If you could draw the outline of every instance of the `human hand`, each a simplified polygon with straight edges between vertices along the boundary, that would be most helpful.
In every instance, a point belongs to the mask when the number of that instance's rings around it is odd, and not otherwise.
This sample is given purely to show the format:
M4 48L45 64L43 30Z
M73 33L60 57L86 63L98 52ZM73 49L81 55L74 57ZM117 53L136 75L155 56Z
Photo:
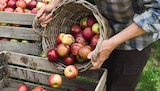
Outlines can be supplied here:
M114 46L111 46L109 42L107 41L109 40L104 40L101 45L97 56L97 60L95 60L93 59L93 55L94 51L91 52L88 56L89 59L91 59L92 67L90 69L92 70L100 68L104 62L109 56L113 50L114 48Z
M38 21L42 27L46 27L48 23L52 20L52 13L50 13L53 7L52 5L47 5L43 7L38 11L37 16L36 16Z

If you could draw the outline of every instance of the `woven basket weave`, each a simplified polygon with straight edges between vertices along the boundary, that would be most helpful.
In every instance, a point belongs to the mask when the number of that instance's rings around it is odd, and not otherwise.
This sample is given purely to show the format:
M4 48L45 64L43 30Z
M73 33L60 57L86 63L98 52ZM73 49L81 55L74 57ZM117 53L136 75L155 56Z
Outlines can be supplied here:
M46 52L50 49L53 49L56 44L55 40L57 35L58 34L62 32L65 33L70 33L70 28L72 24L79 23L79 22L81 18L89 15L93 15L101 26L100 31L100 37L97 44L95 49L94 50L94 60L96 60L96 58L98 51L100 45L103 40L108 38L110 36L111 32L109 27L108 24L107 20L100 14L97 8L97 7L90 3L84 0L63 0L62 2L58 4L58 6L51 11L53 14L52 20L45 28L41 27L41 25L40 27L36 17L34 21L33 22L33 30L37 33L41 35L42 35L42 47L45 52ZM89 61L85 62L87 63L75 64L78 68L80 72L86 71L87 69L91 67L91 62ZM63 71L66 66L63 62L59 61L53 64L61 71Z

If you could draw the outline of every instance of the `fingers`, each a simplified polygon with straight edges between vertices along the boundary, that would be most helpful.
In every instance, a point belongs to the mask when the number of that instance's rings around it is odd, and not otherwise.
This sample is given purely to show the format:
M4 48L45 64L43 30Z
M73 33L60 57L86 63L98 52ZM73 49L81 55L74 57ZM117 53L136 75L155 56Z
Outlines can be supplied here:
M93 54L93 50L91 53L89 53L87 57L89 58L87 59L92 59Z
M51 13L47 15L46 14L40 15L42 16L38 18L39 21L42 27L46 27L48 23L52 20L52 14Z
M37 18L41 17L44 13L45 12L45 8L44 7L42 8L38 11L36 16Z
M104 50L101 50L103 51L99 52L96 60L93 60L93 52L88 55L88 58L92 59L90 60L92 64L92 67L90 67L90 71L91 70L99 69L102 65L103 63L108 57L107 53L109 53Z

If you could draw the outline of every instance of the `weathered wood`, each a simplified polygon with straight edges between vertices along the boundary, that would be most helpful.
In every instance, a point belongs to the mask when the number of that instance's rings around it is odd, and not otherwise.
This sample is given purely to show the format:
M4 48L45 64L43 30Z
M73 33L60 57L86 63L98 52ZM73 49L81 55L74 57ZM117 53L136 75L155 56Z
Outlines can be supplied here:
M36 15L34 14L18 13L12 12L8 12L0 11L0 25L1 23L4 24L8 24L4 26L0 26L0 37L3 38L3 37L6 38L10 39L14 38L18 40L22 40L24 39L30 41L32 41L31 43L25 43L25 44L17 42L18 43L13 43L9 41L5 42L1 40L0 41L0 51L9 51L21 53L26 54L39 55L41 53L42 49L41 44L40 46L41 40L41 36L34 32L33 28L32 27L32 23ZM22 26L14 26L11 24L17 24ZM35 42L37 43L33 43L33 40Z
M0 37L13 38L20 39L33 40L40 41L41 40L40 36L33 31L33 28L21 27L7 26L0 26Z
M3 79L0 79L0 91L1 91L2 88L4 88L4 84Z
M39 44L35 43L24 43L18 42L14 43L16 42L4 41L0 41L0 51L8 51L20 53L26 54L39 55L40 54L42 49L41 48Z
M32 25L33 19L35 18L35 14L30 14L20 13L6 12L0 11L0 22L10 23L17 24L28 25Z
M23 54L12 52L7 52L6 55L8 59L7 59L9 63L16 64L23 66L30 67L28 68L33 68L39 70L45 70L55 72L61 72L52 64L54 63L50 63L47 59L48 58L42 58L30 55ZM89 70L82 73L79 73L80 76L86 77L94 79L100 79L102 74L104 73L104 70L97 70L91 71L93 70Z
M27 85L29 87L29 91L32 91L30 90L37 86L40 86L38 84L34 84L30 83L17 80L11 79L9 79L9 83L11 83L7 86L9 87L4 87L3 85L3 81L0 81L0 91L17 91L18 86L19 86L23 83ZM62 90L56 89L44 86L42 86L46 89L48 90L46 91L64 91ZM1 84L2 84L2 85L1 86Z
M48 79L51 74L52 73L49 73L38 71L28 69L20 67L13 66L9 66L8 71L9 69L10 77L18 78L31 81L39 83L47 84L48 86ZM66 77L62 76L63 82L62 87L64 87L70 89L75 89L79 87L83 87L84 88L88 91L89 90L93 91L95 88L97 84L98 83L90 82L89 82L85 80L78 79L74 79L70 80L72 79L67 79ZM82 85L79 85L80 84ZM91 87L93 88L90 88Z
M3 51L4 52L0 52L5 54L5 58L8 63L8 65L7 67L10 79L13 80L21 81L22 84L25 79L25 83L36 84L34 85L42 84L46 86L48 85L49 87L48 80L49 76L55 72L61 74L63 81L61 88L72 89L70 90L74 91L78 88L84 88L88 91L105 91L105 85L107 74L107 70L105 69L100 69L93 71L93 70L82 72L84 73L79 73L78 77L74 79L69 79L64 76L63 73L59 73L59 72L52 63L51 63L45 58L37 57L35 56L18 53ZM50 88L51 90L48 91L62 91L62 90ZM9 80L9 86L9 87L13 88L12 87L16 88L17 87L11 86L12 84ZM3 88L3 91L6 91L6 89L11 89L10 88ZM86 80L89 79L91 79L90 80ZM0 59L2 58L1 56ZM35 86L30 86L33 87ZM92 79L92 82L91 80Z
M11 52L7 52L6 50L7 61L10 63L19 65L24 66L38 70L45 70L53 72L59 72L57 69L53 64L53 63L48 62L47 59L48 58L43 58L35 56L29 55L19 53Z
M3 73L4 69L3 71L3 66L0 66L0 79L4 78L3 77Z

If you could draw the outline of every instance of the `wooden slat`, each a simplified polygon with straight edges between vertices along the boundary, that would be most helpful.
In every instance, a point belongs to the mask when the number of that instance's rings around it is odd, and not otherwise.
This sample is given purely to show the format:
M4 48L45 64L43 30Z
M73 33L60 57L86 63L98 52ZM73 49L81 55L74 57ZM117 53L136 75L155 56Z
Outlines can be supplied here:
M34 32L32 28L22 27L7 26L0 26L0 37L15 38L20 39L33 40L40 41L41 39L39 35Z
M107 76L107 70L105 70L99 81L99 82L96 87L95 90L96 91L105 91L107 89L104 89L106 84Z
M13 42L5 41L0 41L0 51L8 51L20 53L26 54L39 55L40 54L42 49L41 49L39 44L34 43L30 43L24 44L26 43L16 42L17 43Z
M0 22L11 23L19 24L26 25L32 25L33 19L35 18L35 14L30 14L20 13L6 12L0 11Z
M56 68L52 63L48 62L46 58L43 58L35 56L29 55L19 53L11 52L7 52L6 50L7 61L10 63L19 65L24 66L25 66L39 70L41 69L42 70L46 70L54 72L59 72ZM3 52L5 52L4 50Z
M53 73L44 72L39 69L46 70L54 72L59 72L52 63L48 62L46 58L37 57L35 56L18 53L5 51L0 52L4 54L5 54L6 60L9 63L8 68L9 73L10 77L17 78L18 78L35 82L46 84L48 84L48 80L49 76ZM61 87L69 89L75 90L78 88L84 88L88 91L105 91L105 85L107 74L107 70L105 69L97 69L99 70L91 71L86 71L82 73L79 73L78 77L74 79L69 79L65 77L62 73L59 74L61 74L63 79L63 83ZM94 79L94 81L85 80L89 78ZM83 78L87 78L85 79L81 79L81 77ZM21 67L23 66L27 66L25 67ZM22 66L18 66L19 65L20 65ZM52 90L55 91L57 90ZM0 58L1 60L1 56Z
M3 77L3 73L4 69L3 71L3 66L0 66L0 81Z
M4 88L4 84L3 79L0 79L0 91L1 91L2 88Z
M0 82L0 87L0 91L17 91L18 86L19 86L24 83L29 87L29 91L32 91L30 90L37 86L38 86L40 85L30 83L17 80L11 79L9 79L9 83L10 83L8 87L3 87L5 86L1 85L2 82ZM42 86L46 89L48 90L46 91L62 91L62 90L50 88L45 86Z
M7 52L6 55L8 59L7 59L9 63L17 64L20 65L30 67L36 69L40 70L39 69L55 72L59 72L55 66L46 59L48 58L43 58L30 55L23 54L12 52ZM79 73L80 76L86 77L94 79L100 79L102 74L103 74L104 70L102 69L98 70L94 70L93 72L93 70L82 72L84 73Z
M14 66L9 65L8 68L8 72L9 70L10 77L13 77L27 80L39 83L48 84L48 79L51 74L49 73L39 71L27 69L25 68ZM75 79L67 79L66 77L62 76L64 78L62 78L63 80L62 87L69 88L67 89L72 89L74 90L80 87L83 88L84 88L88 91L93 91L95 88L97 84L98 83L88 82L87 80Z

